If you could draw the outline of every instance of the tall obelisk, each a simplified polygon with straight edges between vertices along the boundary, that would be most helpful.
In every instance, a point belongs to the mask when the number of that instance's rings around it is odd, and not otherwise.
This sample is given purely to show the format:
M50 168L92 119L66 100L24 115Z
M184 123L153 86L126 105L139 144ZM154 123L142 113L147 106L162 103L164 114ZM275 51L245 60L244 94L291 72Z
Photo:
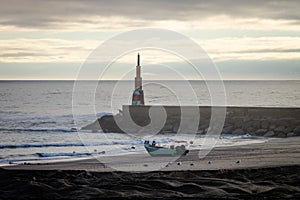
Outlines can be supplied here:
M135 85L135 89L139 89L138 88L142 89L142 82L141 71L140 60L140 56L138 53L137 58L137 63L136 70Z
M141 71L140 60L140 56L138 53L137 58L136 74L135 81L135 89L133 93L132 100L132 105L144 105L144 94L142 88L142 82Z

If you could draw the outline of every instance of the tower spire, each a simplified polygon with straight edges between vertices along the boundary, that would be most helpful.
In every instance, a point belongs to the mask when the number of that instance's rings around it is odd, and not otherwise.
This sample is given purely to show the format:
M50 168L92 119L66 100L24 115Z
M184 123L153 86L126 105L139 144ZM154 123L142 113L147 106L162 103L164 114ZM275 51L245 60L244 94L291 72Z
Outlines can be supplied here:
M132 101L132 105L144 105L144 94L142 88L142 82L141 71L140 60L140 56L138 52L137 59L136 73L135 82L135 89L133 93Z
M142 88L142 82L141 71L140 60L140 56L138 53L137 58L137 62L136 71L135 84L135 88Z

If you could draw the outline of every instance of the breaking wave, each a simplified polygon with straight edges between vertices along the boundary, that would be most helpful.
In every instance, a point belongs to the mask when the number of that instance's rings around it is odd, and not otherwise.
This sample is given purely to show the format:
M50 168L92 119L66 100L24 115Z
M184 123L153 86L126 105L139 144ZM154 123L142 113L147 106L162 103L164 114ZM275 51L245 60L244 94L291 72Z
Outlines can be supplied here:
M143 144L144 141L142 140L133 140L131 141L117 141L99 142L81 143L57 143L39 144L40 143L34 144L35 143L29 144L4 144L0 145L0 149L5 149L24 148L33 148L52 147L62 147L81 146L93 146L112 145L136 145ZM162 143L167 143L173 141L173 140L169 138L165 138L167 139L156 140L157 142Z
M65 156L69 157L74 156L78 157L85 156L89 156L93 154L91 153L36 153L36 155L38 155L40 157L60 157Z
M54 132L77 132L77 129L76 128L64 129L40 129L26 128L22 129L24 128L0 128L0 131L18 132L45 132L49 133Z

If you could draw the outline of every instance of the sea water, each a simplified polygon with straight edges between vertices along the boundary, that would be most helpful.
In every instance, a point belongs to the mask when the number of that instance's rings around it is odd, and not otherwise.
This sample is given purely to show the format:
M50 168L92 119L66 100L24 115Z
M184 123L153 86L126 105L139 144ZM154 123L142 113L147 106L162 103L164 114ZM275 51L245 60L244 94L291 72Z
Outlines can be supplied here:
M72 100L74 81L0 81L0 163L17 162L28 162L50 160L60 160L89 157L95 154L108 155L143 152L143 138L135 137L125 134L109 133L102 139L96 136L103 133L94 133L87 131L78 133L78 129L92 122L101 115L109 113L118 113L124 104L130 104L131 94L116 93L116 81L99 81L95 90L95 82L85 81L81 83L87 90L91 88L94 93L94 102L86 98L83 91L81 96L82 106L81 116L74 121ZM224 81L226 96L226 105L241 106L257 106L300 107L300 81ZM167 81L162 85L150 82L145 82L144 92L146 105L179 105L177 95L168 89L168 85L182 91L187 91L181 81ZM197 98L197 105L211 105L211 95L204 81L192 81L191 84ZM251 142L264 142L263 138L249 140L249 135L238 137L221 137L217 145L225 145L244 144ZM178 138L169 135L159 135L155 136L159 143L164 144L174 141ZM133 86L133 81L123 81L118 87L130 90ZM183 105L195 105L194 99L188 97L191 93L187 93ZM93 113L84 111L86 106L91 106L95 108ZM81 138L84 133L84 142Z

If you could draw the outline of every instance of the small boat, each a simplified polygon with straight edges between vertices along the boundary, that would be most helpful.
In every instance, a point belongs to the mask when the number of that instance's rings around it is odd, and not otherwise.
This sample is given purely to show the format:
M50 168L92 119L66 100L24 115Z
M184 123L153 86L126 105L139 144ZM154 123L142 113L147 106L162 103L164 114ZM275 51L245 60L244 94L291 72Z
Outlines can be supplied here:
M179 156L183 155L185 156L190 151L186 149L184 145L174 147L174 145L171 145L170 148L160 146L156 145L156 143L154 140L151 145L150 143L147 139L144 143L144 146L148 153L152 156L170 156L168 157L175 156Z

